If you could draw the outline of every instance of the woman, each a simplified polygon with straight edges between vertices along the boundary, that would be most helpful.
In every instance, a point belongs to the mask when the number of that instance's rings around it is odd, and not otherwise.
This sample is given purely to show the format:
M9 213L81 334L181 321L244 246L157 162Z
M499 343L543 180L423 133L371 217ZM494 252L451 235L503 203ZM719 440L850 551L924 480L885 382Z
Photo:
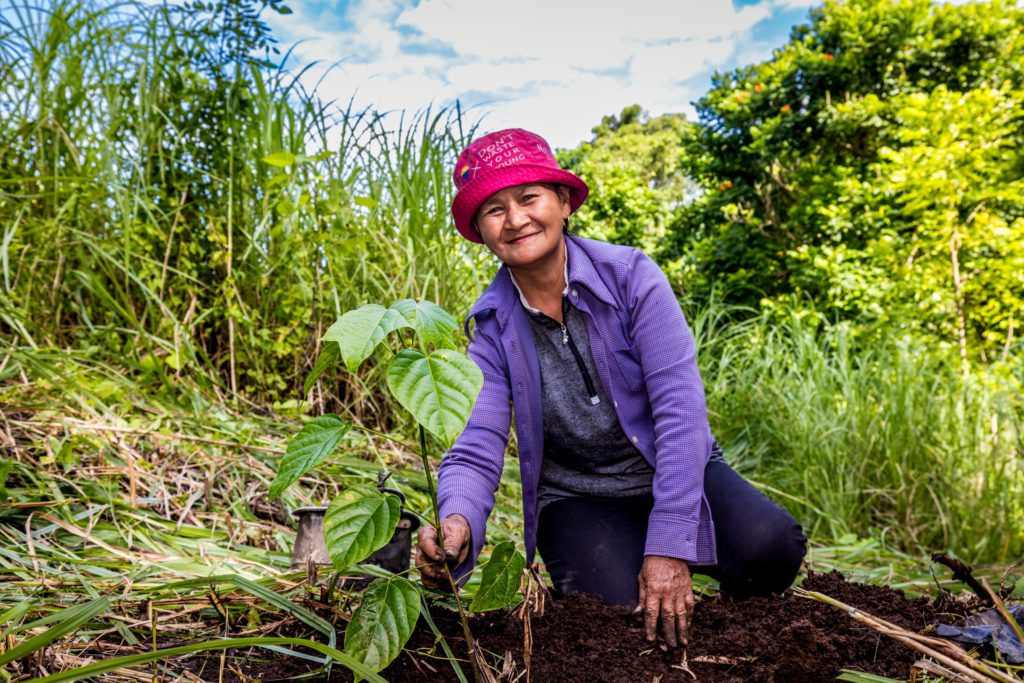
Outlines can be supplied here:
M454 176L457 192L451 208L457 228L466 239L483 244L505 264L467 317L476 324L468 352L484 373L484 385L465 430L440 466L438 489L443 547L434 528L424 527L419 533L417 563L427 585L445 586L449 569L457 579L470 570L481 548L514 416L522 480L524 533L528 562L539 549L557 591L597 593L609 604L633 604L643 611L647 638L654 641L658 623L668 646L684 643L694 602L690 574L695 571L719 579L723 592L735 596L781 592L792 583L804 555L806 540L790 513L761 495L726 464L710 432L692 336L667 278L653 261L639 250L565 235L569 216L585 202L589 188L578 176L561 169L542 137L517 128L493 133L474 141L459 157Z

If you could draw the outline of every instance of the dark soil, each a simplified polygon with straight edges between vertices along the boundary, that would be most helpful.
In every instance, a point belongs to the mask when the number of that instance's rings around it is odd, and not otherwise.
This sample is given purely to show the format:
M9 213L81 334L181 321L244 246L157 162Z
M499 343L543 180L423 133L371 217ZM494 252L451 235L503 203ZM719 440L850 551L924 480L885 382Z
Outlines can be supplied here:
M776 682L833 681L844 668L906 680L917 655L910 649L869 629L834 607L788 593L783 596L755 598L735 602L718 597L697 603L687 650L664 651L646 642L640 620L625 610L606 607L595 597L575 595L547 603L544 615L532 617L533 648L530 679L540 682L713 682ZM900 592L888 588L849 583L838 573L811 574L802 585L907 629L918 632L938 621L950 622L965 611L946 597L932 603L924 598L908 599ZM421 622L401 656L381 674L392 683L458 681L431 631ZM510 652L516 674L523 672L523 623L513 614L490 614L474 616L471 630L492 663L501 668L504 655ZM276 659L268 652L264 659L234 658L233 668L249 677L266 681L302 673L302 661ZM457 655L465 656L465 644L456 614L434 609L434 619ZM206 680L193 657L184 667ZM473 678L468 664L462 665L469 680ZM225 675L225 681L246 679ZM211 661L206 672L217 672ZM338 671L338 681L347 673ZM506 661L506 672L514 671Z

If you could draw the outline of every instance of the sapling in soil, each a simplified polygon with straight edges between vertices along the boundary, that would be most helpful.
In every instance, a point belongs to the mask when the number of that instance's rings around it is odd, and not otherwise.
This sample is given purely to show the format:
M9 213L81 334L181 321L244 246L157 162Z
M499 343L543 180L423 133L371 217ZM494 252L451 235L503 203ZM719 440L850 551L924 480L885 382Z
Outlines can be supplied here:
M402 299L386 307L373 303L345 313L326 331L319 357L305 383L306 393L323 373L340 359L351 373L382 347L389 355L386 380L389 393L412 415L418 430L419 449L431 504L432 522L440 534L440 519L428 449L428 431L447 450L465 426L484 379L475 362L455 349L456 320L433 302ZM345 632L345 651L378 671L389 665L406 643L420 614L424 588L399 575L376 578L368 587ZM342 492L328 507L323 521L327 550L335 569L342 570L362 561L389 542L401 517L399 497L371 486L354 486ZM304 475L328 459L353 425L336 415L328 414L310 420L290 442L270 489L270 496L275 498ZM526 561L510 542L497 545L489 562L484 566L481 584L469 607L479 612L511 606L518 597L518 585ZM473 643L457 583L449 574L453 596L465 629L466 642ZM492 679L480 654L473 657L474 673L478 680ZM405 330L413 332L410 336L391 334Z

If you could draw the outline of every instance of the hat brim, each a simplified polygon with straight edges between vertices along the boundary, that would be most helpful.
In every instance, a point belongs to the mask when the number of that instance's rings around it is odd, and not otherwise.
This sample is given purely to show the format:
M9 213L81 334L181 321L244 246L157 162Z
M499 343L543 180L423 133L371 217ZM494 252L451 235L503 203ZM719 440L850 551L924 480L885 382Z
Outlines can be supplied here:
M492 170L477 176L469 184L459 191L453 201L451 210L456 227L467 240L478 243L484 243L479 234L472 225L474 215L485 200L496 192L514 186L533 183L549 183L566 186L569 190L570 198L570 212L575 212L585 201L589 193L589 188L583 180L571 172L540 165L524 164L517 164L509 167Z

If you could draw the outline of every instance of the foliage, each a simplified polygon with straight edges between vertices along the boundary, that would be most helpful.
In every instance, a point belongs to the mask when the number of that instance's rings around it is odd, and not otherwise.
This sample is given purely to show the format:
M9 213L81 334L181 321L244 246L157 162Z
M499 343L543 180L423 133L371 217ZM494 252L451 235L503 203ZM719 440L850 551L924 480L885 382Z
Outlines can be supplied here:
M387 384L394 398L411 413L419 428L421 460L432 504L434 528L441 529L425 432L430 431L448 449L465 426L483 384L483 373L473 361L453 348L456 322L445 310L431 302L400 300L387 307L372 303L342 315L326 332L323 342L338 349L325 352L335 361L340 355L351 372L382 347L392 355L387 369ZM393 577L374 581L363 596L346 629L346 651L375 670L381 670L396 657L411 634L419 614L420 589L404 579ZM340 570L362 561L391 540L399 520L400 506L397 496L363 487L352 487L333 500L324 515L324 533L329 557ZM329 415L312 420L291 442L270 492L275 495L325 460L347 429L337 416ZM513 603L526 562L512 543L499 544L486 568L473 606L480 611L504 608ZM412 344L396 351L385 343L391 333L412 330ZM459 597L457 583L449 577L468 642L472 642L468 622ZM480 665L474 658L474 671Z
M376 671L381 670L397 656L412 633L420 613L420 593L414 584L405 579L397 577L389 579L376 581L368 588L351 620L345 636L345 650Z
M469 606L470 611L486 611L504 608L521 600L520 593L520 586L526 566L524 557L516 549L514 544L506 541L495 546L489 559L482 569L483 575L481 585Z
M669 115L649 118L638 105L624 109L618 116L607 116L593 130L593 138L574 149L559 151L559 162L572 170L588 183L591 192L586 203L572 218L573 229L583 235L616 243L633 245L656 257L661 253L668 225L679 206L690 193L692 184L686 172L684 143L691 127L681 115Z
M391 540L400 518L400 503L397 496L362 487L354 487L344 491L330 503L324 517L325 542L332 561L338 568L345 568L364 560Z
M481 371L472 360L454 349L455 320L442 308L431 302L402 299L386 308L378 304L369 304L345 313L328 329L321 340L327 362L334 362L340 356L350 372L354 372L382 346L391 356L386 369L387 384L394 398L410 412L418 425L434 434L447 449L466 424L483 380ZM336 446L349 427L335 415L325 415L308 422L292 440L279 466L278 477L270 489L273 498L324 460ZM389 334L407 329L412 331L415 345L395 350L385 343ZM329 366L318 359L313 372L314 377L325 371Z
M350 423L345 423L336 415L328 414L313 419L304 425L298 434L289 442L287 450L279 464L278 474L271 486L269 492L270 498L276 498L303 475L313 469L328 457L351 427Z
M948 354L933 351L910 339L891 336L868 348L859 348L850 324L831 324L807 311L789 311L783 316L768 314L742 322L727 322L721 309L708 309L694 321L712 429L735 467L785 504L815 538L881 537L897 547L955 552L976 561L1009 562L1024 554L1024 530L1018 522L1024 514L1024 407L1020 400L1024 370L1021 361L966 375Z
M262 23L261 14L284 6L239 0L169 5L58 0L45 8L16 1L0 15L0 93L0 147L0 335L24 348L104 349L112 362L145 369L146 381L172 393L186 378L232 398L269 404L314 394L321 412L350 412L387 429L392 411L387 403L362 391L363 377L325 377L307 389L302 385L325 328L343 311L374 299L425 298L465 311L482 287L480 271L492 267L484 251L466 243L450 224L448 167L470 132L455 110L386 117L322 102L281 65L269 63L273 42Z
M1002 1L955 5L921 0L828 2L812 11L809 25L794 27L791 38L769 61L715 76L713 88L697 103L699 121L685 136L684 168L701 186L694 199L676 210L661 260L682 260L687 291L705 299L715 289L726 301L752 307L785 301L801 307L809 298L822 313L858 322L865 329L911 329L934 344L958 348L969 362L985 361L1007 353L1022 315L1019 261L1023 236L1024 121L1017 114L1024 106L1024 10Z
M441 440L445 447L451 447L464 427L483 382L483 377L477 364L463 354L447 349L441 349L428 354L416 349L403 349L393 358L388 371L388 386L395 398L413 415L417 422Z

